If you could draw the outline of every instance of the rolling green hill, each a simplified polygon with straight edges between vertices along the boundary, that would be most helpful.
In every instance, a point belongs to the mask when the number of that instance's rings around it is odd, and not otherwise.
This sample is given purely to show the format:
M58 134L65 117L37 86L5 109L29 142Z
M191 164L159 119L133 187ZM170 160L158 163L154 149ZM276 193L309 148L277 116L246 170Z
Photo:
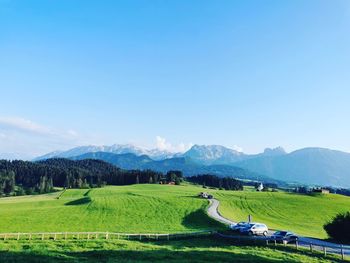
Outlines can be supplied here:
M345 196L332 194L326 195L317 195L313 196L289 193L281 192L266 192L244 191L237 192L221 191L214 194L220 201L219 211L223 216L237 221L246 220L250 213L253 217L253 221L266 223L270 228L277 229L283 229L293 231L298 234L308 236L320 238L326 238L327 234L323 229L323 224L340 212L349 211L350 207L350 198Z
M193 231L222 228L223 226L210 219L206 214L207 201L196 197L203 188L189 185L175 186L156 184L152 185L110 186L103 188L85 189L70 189L63 193L58 200L57 196L61 193L55 193L43 195L3 198L0 199L0 232L94 231L105 231L139 233L159 233ZM248 214L253 215L253 220L266 223L270 228L290 230L302 235L323 238L327 237L322 225L339 212L350 210L350 197L332 194L311 196L281 192L274 193L270 192L240 191L209 190L220 202L219 211L226 217L235 221L247 219Z
M69 189L57 200L58 193L45 195L4 198L0 199L0 232L25 232L58 231L107 231L137 233L155 233L193 231L207 229L220 228L219 224L209 218L205 212L207 201L195 197L200 190L198 187L186 186L152 185L135 185L131 186L112 186L88 190L80 189Z
M210 219L205 212L208 202L195 196L204 188L190 185L175 186L167 185L149 185L115 186L90 189L75 189L42 195L4 198L0 198L0 232L105 231L136 233L167 233L196 231L206 229L225 229L222 225ZM235 245L231 241L209 238L188 240L149 242L144 243L130 240L72 240L66 241L40 240L0 241L0 258L8 262L95 262L101 259L111 262L186 262L196 260L196 262L278 262L336 262L331 258L325 259L302 252L288 251L280 247L275 248ZM326 237L321 225L339 211L344 211L350 207L350 198L344 196L332 195L306 196L281 192L275 193L254 192L247 189L243 191L229 191L206 189L221 201L219 209L224 216L236 220L246 219L247 214L252 214L255 221L266 222L270 227L293 230L300 234L318 237Z

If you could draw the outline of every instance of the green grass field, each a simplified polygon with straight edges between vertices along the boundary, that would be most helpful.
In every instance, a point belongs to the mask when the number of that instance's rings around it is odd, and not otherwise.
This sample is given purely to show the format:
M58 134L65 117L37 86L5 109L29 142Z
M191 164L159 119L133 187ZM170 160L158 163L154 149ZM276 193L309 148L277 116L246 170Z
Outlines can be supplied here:
M319 254L311 254L307 252L299 252L297 253L293 250L280 247L275 248L271 248L251 246L238 246L224 240L208 239L193 239L189 240L154 242L143 242L122 240L78 241L12 241L0 242L0 262L25 262L29 263L46 262L54 263L59 262L161 262L269 262L303 262L307 263L320 262L340 262L340 260L334 257L325 258Z
M58 199L60 192L43 195L4 198L0 198L0 232L37 232L60 231L105 231L137 233L167 233L219 229L223 226L210 219L206 214L207 201L196 197L199 192L204 190L200 187L188 185L179 186L158 185L134 185L130 186L111 186L89 190L79 189L68 190ZM247 219L248 214L253 215L253 220L266 223L270 228L290 230L302 235L323 238L327 237L322 225L339 212L350 210L350 198L345 196L329 194L325 195L310 196L280 192L274 193L268 192L242 191L221 191L208 189L221 201L219 211L226 217L236 221Z
M45 232L86 231L103 231L131 233L168 233L218 229L225 229L224 226L206 216L207 200L196 197L204 188L190 185L177 186L161 185L133 185L131 186L111 186L89 190L75 189L43 195L5 198L0 198L0 232ZM233 262L336 262L335 258L324 259L320 256L287 250L280 248L275 249L263 247L242 246L221 240L205 238L201 239L153 242L144 242L121 240L71 240L67 241L15 240L0 241L0 259L5 262L144 262ZM234 220L246 219L248 214L252 214L255 221L265 222L272 228L290 229L300 234L321 237L326 236L322 228L323 223L340 211L344 211L350 208L350 198L336 195L316 196L307 196L284 193L260 193L248 190L237 192L206 189L211 192L221 201L220 212L225 216Z
M216 229L222 226L209 218L205 212L207 201L196 197L201 188L190 186L144 185L135 185L133 186L111 186L89 190L75 189L68 190L57 200L58 193L45 195L4 198L0 199L0 232L37 232L60 231L101 231L139 233L160 233L194 231L206 229Z
M226 217L237 221L246 220L250 213L253 217L253 221L266 223L271 229L281 229L293 231L301 235L322 238L326 238L327 234L323 229L323 225L338 213L350 210L350 198L345 196L331 194L327 195L318 195L312 196L280 192L269 192L243 191L236 192L222 191L218 191L214 194L220 202L219 212Z

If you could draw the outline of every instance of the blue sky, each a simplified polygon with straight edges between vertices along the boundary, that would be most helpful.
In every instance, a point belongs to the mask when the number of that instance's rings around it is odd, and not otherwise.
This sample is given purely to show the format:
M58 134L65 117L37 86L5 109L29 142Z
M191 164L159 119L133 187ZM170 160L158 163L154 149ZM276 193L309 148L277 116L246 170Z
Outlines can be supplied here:
M148 147L156 147L158 137L158 146L174 151L183 149L193 144L218 144L240 148L249 153L262 151L266 147L283 146L289 151L304 147L315 146L350 151L350 103L350 2L333 0L249 1L179 1L134 0L122 1L38 1L0 0L0 155L16 154L29 157L57 149L64 149L83 144L133 143Z

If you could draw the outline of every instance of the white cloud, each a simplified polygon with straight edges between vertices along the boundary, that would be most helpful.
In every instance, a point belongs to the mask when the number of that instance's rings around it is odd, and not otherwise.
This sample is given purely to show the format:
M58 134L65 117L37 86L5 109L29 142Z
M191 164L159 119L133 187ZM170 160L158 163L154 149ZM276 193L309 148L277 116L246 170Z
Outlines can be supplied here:
M51 128L34 122L30 120L18 117L0 117L0 129L4 129L8 131L14 131L29 134L27 133L54 138L69 139L75 139L79 136L77 132L71 129L66 131L62 131L56 130ZM7 135L3 133L3 135Z
M67 133L68 134L74 137L77 137L78 136L78 132L77 132L74 130L68 130Z
M52 131L48 128L40 125L33 122L32 121L17 117L0 117L0 127L28 132L31 132L41 134L52 134Z
M0 154L9 153L7 155L16 153L16 156L23 156L23 158L29 158L28 156L34 157L54 150L70 148L77 146L87 139L87 137L81 135L73 129L63 130L54 129L44 125L39 124L27 119L19 117L14 117L0 116Z
M184 152L191 148L193 145L192 143L184 144L186 143L181 143L177 145L174 145L169 142L164 138L160 136L156 136L156 145L157 149L164 151L175 152Z

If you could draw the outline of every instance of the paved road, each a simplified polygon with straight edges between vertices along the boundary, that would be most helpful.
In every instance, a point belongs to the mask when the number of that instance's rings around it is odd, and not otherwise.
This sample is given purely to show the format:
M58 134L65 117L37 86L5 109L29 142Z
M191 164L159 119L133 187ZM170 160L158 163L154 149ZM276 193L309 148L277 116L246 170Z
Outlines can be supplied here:
M233 221L225 218L219 213L218 208L220 203L218 200L214 199L210 199L209 202L210 204L208 209L207 212L210 217L226 225L235 224L237 223ZM299 236L299 242L302 246L304 241L305 242L304 246L308 246L310 244L305 244L307 243L311 243L315 246L321 246L319 247L325 246L330 247L339 248L338 244L312 238ZM350 246L344 246L344 251L346 255L350 255ZM268 236L270 236L275 232L270 230L268 234Z
M218 200L214 199L209 199L209 203L210 203L209 207L207 211L208 215L212 218L218 221L227 225L234 224L236 224L237 223L225 218L220 214L218 210L219 202Z

